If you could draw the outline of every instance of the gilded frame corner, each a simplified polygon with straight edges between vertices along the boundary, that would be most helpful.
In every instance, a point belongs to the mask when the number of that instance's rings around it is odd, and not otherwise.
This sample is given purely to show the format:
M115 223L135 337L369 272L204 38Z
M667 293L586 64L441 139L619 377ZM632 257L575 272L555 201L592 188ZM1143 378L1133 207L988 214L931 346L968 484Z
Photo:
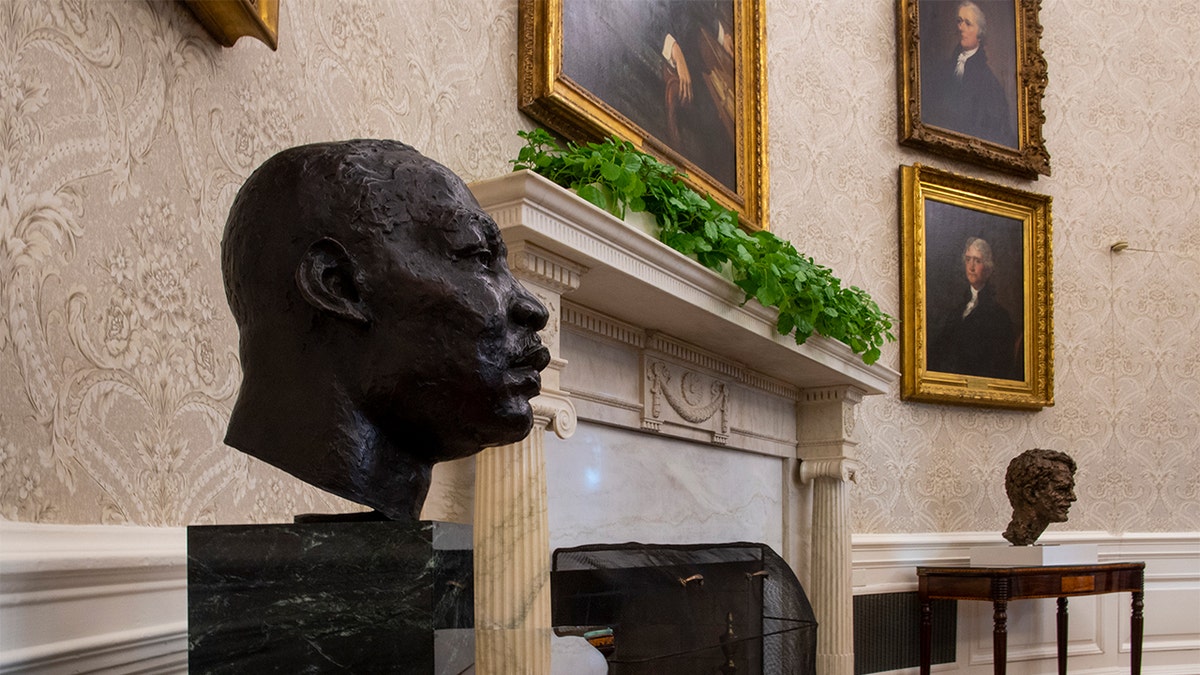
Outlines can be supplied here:
M1051 198L919 165L901 167L901 398L905 400L1016 409L1038 409L1053 405L1053 327L1051 226ZM981 289L972 297L968 284L971 263L966 259L981 252L973 243L978 238L985 238L986 257L992 260ZM1008 316L1008 334L999 315Z
M1041 26L1039 18L1041 0L979 0L979 4L1012 5L1012 17L1003 12L994 23L1003 24L1006 30L997 30L994 35L995 51L1007 57L995 61L1007 65L998 66L1007 76L997 80L1005 88L1015 119L1005 124L1015 135L1011 141L996 140L1001 136L981 133L975 123L942 111L943 105L955 110L955 105L942 102L948 98L937 95L948 90L937 86L942 68L937 60L942 44L936 38L947 33L944 20L929 26L921 26L922 6L937 7L928 0L897 0L897 21L899 132L901 144L1032 179L1050 174L1050 157L1043 135L1045 119L1042 102L1048 79L1047 64L1040 46ZM922 74L922 63L940 66ZM967 106L960 104L955 112L962 113ZM988 42L984 46L984 53L993 51ZM922 109L923 102L928 103L927 110ZM922 54L923 44L928 53Z
M686 182L699 193L707 194L737 213L744 228L767 229L768 189L765 58L765 0L729 0L733 10L732 51L734 94L728 106L735 121L730 124L736 179L721 182L665 139L656 136L597 94L564 73L564 4L572 0L519 0L519 31L518 104L521 111L573 142L590 142L614 135L678 168L687 175Z
M186 5L210 35L224 47L232 47L240 37L248 36L260 40L274 51L278 49L279 0L185 0Z

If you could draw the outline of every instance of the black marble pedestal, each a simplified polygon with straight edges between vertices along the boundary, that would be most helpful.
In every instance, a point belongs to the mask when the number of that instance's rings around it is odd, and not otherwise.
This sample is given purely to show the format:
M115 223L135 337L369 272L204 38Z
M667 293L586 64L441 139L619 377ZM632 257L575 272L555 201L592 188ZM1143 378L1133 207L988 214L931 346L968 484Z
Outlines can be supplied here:
M469 527L431 522L380 522L328 522L248 526L196 526L188 528L189 669L191 673L435 673L434 629L469 628L472 623L472 565Z

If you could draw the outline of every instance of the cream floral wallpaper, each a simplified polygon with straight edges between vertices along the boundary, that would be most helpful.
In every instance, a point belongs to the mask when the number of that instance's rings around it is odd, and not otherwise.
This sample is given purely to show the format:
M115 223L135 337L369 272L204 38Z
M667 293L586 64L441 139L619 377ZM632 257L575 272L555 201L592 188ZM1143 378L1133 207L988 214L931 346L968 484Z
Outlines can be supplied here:
M26 521L163 525L288 520L293 513L345 506L221 444L224 426L239 379L235 329L224 300L217 255L225 213L239 184L258 163L281 148L312 141L365 136L402 138L471 180L503 173L530 121L516 111L516 0L282 0L279 52L247 39L224 50L207 37L181 3L170 0L0 2L0 508L0 517ZM860 409L861 454L868 467L854 491L854 527L859 533L1000 530L1008 516L1001 478L1009 457L1034 445L1066 450L1080 462L1079 499L1067 528L1120 532L1200 530L1200 113L1200 16L1181 0L1043 0L1043 45L1052 75L1045 103L1054 176L1031 183L899 148L896 141L895 9L892 0L768 0L768 62L772 228L899 314L898 165L923 162L1051 195L1054 200L1056 406L1035 414L904 403L895 393L868 399ZM898 369L898 349L892 345L883 361ZM1110 253L1116 240L1129 241L1129 251Z

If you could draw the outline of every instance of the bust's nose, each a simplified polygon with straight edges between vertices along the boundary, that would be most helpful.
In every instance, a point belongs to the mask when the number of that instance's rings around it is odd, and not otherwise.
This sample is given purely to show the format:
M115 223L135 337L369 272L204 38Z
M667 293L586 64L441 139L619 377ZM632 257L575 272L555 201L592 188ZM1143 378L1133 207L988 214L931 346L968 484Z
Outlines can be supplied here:
M534 331L538 331L545 327L548 321L549 315L547 310L540 301L525 289L520 283L516 282L516 291L510 309L510 318L516 324Z

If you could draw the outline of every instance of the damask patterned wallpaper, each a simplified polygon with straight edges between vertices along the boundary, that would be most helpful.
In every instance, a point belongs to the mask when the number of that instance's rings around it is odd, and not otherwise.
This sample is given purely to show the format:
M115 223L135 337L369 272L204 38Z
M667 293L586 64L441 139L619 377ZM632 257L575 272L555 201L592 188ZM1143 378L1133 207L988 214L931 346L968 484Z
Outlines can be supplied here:
M337 501L221 444L237 382L236 331L225 304L217 255L226 210L239 184L259 162L284 147L312 141L365 136L393 137L409 142L470 180L502 174L519 144L514 132L532 124L516 111L516 0L283 1L278 53L246 38L229 50L214 45L179 2L14 1L0 4L0 502L0 517L26 521L162 525L288 520L293 513L339 507ZM868 467L854 491L854 528L858 532L999 531L1008 517L1002 477L1008 458L1031 446L1068 450L1080 463L1078 501L1067 528L1115 532L1200 530L1200 150L1200 16L1181 0L1044 1L1042 15L1051 79L1045 103L1054 176L1030 183L898 147L896 140L894 3L771 0L767 3L772 228L899 314L898 165L923 162L1051 195L1054 199L1056 406L1035 414L903 403L895 391L860 406L861 454ZM898 349L892 344L882 361L898 369ZM1111 254L1115 240L1129 240L1130 251Z

